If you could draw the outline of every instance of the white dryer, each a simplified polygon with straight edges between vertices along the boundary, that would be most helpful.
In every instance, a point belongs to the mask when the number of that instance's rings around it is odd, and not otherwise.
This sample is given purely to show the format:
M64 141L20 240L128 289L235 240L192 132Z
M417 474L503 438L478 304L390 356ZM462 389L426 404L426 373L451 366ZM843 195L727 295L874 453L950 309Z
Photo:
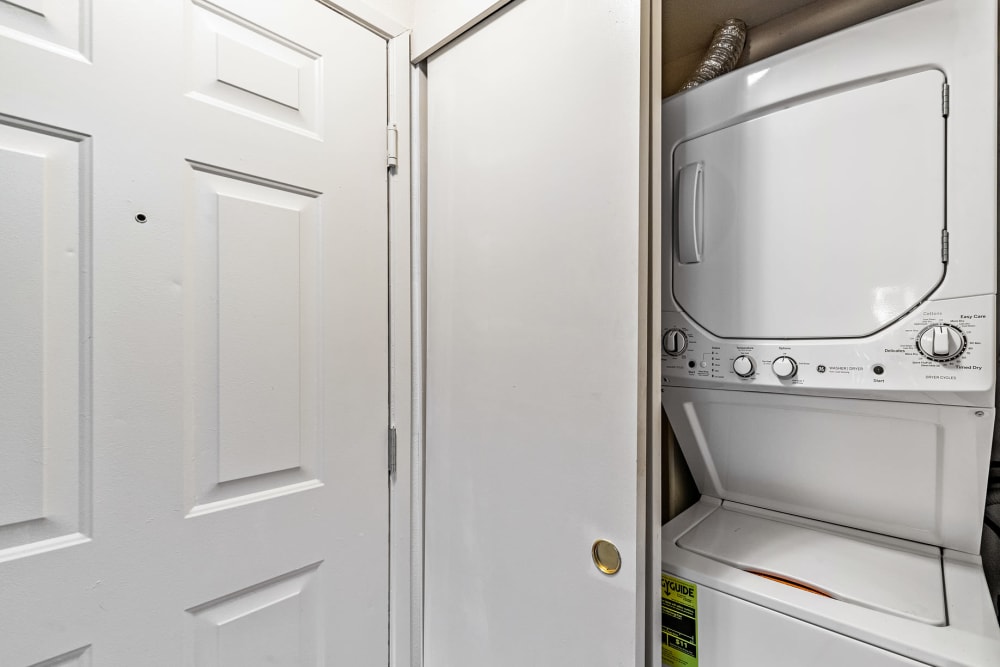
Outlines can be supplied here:
M1000 666L1000 636L978 555L994 419L996 367L997 7L995 0L928 0L749 66L663 102L664 219L673 222L664 232L662 396L665 409L703 497L700 503L663 527L664 664L688 667L883 665Z

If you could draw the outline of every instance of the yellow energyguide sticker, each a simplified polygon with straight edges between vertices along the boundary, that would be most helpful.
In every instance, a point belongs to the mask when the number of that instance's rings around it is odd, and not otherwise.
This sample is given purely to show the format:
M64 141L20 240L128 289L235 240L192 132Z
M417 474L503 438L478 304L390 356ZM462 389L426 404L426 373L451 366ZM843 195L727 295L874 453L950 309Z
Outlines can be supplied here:
M698 667L697 645L697 585L665 574L661 574L662 651L662 664L671 667Z

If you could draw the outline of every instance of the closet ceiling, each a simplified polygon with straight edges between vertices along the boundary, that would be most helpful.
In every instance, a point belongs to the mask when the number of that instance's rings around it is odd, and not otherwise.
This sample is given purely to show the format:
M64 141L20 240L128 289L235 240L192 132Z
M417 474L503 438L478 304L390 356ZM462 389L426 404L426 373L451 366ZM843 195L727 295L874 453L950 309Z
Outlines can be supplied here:
M710 42L714 28L728 18L740 18L748 24L749 36L742 63L752 62L911 4L917 0L663 0L663 96L675 93L697 65Z
M741 18L751 28L811 3L816 0L663 0L663 54L664 62L672 61L694 53L702 54L709 43L714 27L729 18Z

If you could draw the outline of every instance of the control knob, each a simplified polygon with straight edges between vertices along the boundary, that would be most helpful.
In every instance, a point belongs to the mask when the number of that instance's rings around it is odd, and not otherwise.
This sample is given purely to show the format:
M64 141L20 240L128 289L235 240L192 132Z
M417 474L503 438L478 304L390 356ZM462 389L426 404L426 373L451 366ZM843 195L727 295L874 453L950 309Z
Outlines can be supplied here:
M771 365L772 370L779 379L789 379L795 376L797 372L797 363L791 358L787 356L782 356L775 359Z
M966 343L965 337L961 330L951 324L936 324L927 327L918 334L916 343L919 350L926 357L939 361L946 361L956 358L964 351Z
M688 338L686 334L679 329L673 328L666 331L663 336L662 341L662 346L665 353L671 356L680 356L685 352L688 346Z
M738 376L746 378L752 376L755 371L755 365L753 359L746 355L740 355L733 361L733 370Z

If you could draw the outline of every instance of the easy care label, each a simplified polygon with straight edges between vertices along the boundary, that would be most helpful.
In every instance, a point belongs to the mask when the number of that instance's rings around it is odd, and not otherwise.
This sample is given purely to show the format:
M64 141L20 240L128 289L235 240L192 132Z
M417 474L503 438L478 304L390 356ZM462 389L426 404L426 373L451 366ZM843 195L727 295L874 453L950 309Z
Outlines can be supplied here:
M671 667L698 667L697 649L697 585L665 574L661 574L662 653L662 664Z

